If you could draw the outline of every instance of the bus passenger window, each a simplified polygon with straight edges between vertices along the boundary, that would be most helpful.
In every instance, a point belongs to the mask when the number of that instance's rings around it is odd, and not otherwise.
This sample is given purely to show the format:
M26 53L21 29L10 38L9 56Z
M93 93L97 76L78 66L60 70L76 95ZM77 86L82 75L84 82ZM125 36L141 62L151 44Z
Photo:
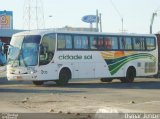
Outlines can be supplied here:
M90 41L90 47L92 50L97 49L97 40L95 36L91 36L89 37Z
M65 49L65 36L63 35L58 35L58 39L57 37L58 41L58 49Z
M87 36L82 36L82 49L88 49L88 47L89 43L88 45L88 40Z
M106 37L105 37L104 41L104 45L105 49L112 49L112 42L110 38Z
M59 50L63 50L72 49L72 37L69 35L58 34L58 48Z
M81 37L79 36L74 36L74 48L77 49L81 49L82 46L81 41Z
M134 48L136 50L145 50L145 42L144 38L136 37L138 38L133 38Z
M88 49L88 37L86 36L82 36L78 35L80 36L74 36L74 48L77 49Z
M127 50L131 50L132 48L132 46L131 37L121 37L119 38L120 44L120 49Z
M69 35L65 35L66 45L66 49L72 49L72 37Z
M104 40L104 45L106 50L117 50L118 48L118 38L116 37L105 37Z
M98 37L98 49L104 49L104 42L103 44L104 40L103 42L103 37Z
M112 43L112 50L117 50L118 48L118 38L116 37L111 37L112 41L111 39Z
M155 39L153 38L146 38L146 43L147 47L146 45L147 49L148 50L154 50L155 48Z

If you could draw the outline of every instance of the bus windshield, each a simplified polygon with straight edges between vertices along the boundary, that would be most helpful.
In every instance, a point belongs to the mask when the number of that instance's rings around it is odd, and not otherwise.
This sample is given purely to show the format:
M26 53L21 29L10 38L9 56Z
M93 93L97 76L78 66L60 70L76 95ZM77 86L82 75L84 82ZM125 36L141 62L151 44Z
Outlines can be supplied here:
M8 64L12 65L13 67L22 66L34 66L38 64L38 59L39 45L41 37L42 36L36 35L28 35L26 36L14 36L11 41L8 53L9 54L8 57Z

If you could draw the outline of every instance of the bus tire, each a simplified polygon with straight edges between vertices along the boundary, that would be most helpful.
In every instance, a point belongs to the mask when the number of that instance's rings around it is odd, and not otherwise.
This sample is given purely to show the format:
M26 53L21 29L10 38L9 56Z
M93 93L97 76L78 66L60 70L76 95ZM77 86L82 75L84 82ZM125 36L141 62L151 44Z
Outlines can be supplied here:
M133 82L135 77L136 77L136 71L134 67L129 67L127 71L126 76L127 77L123 78L120 79L122 83L132 83Z
M33 84L37 86L43 85L44 82L42 81L33 81Z
M134 67L130 67L127 71L126 78L127 83L132 83L133 82L135 77L136 77L136 71Z
M109 78L101 78L100 81L103 82L112 82L113 79Z
M69 80L71 79L71 71L67 68L65 68L61 70L59 76L59 80L56 81L56 84L62 86L67 85Z

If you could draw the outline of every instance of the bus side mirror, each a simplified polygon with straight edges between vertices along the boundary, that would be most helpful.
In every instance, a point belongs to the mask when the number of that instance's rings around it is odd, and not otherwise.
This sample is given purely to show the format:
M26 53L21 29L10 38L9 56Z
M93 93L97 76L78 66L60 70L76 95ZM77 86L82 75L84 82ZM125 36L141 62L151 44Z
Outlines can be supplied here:
M40 44L40 54L43 55L44 53L44 48L42 44Z

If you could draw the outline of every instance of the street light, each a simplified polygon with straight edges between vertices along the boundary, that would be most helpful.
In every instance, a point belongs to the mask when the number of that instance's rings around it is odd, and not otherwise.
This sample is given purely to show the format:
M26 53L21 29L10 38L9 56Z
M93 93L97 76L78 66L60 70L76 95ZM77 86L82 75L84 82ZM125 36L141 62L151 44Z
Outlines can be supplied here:
M154 12L152 15L150 27L150 34L152 34L152 28L155 16L157 16L157 12Z

